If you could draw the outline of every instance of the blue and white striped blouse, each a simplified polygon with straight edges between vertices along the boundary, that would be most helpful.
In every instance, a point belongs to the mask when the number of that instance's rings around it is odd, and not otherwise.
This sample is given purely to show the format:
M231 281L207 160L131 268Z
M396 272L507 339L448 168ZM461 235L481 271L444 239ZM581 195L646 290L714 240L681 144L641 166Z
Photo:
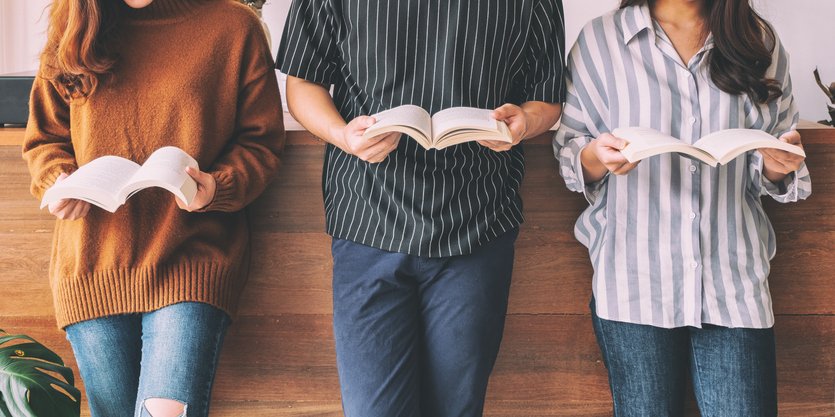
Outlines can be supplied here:
M590 204L575 224L575 237L588 248L594 268L593 287L598 317L610 320L651 325L666 328L712 324L728 327L769 328L774 321L768 285L769 262L775 253L775 233L761 205L761 196L768 195L782 203L806 198L812 191L806 164L777 185L762 176L762 156L754 150L724 165L714 168L671 152L645 159L625 177L608 174L598 182L585 185L580 158L581 150L593 139L620 126L650 127L691 143L712 132L732 128L761 129L777 137L796 127L798 113L792 94L788 56L778 39L767 76L782 81L783 97L763 106L745 96L731 95L719 90L709 79L706 57L713 45L712 36L686 66L661 27L652 20L647 5L617 10L586 24L569 55L568 95L561 126L554 139L555 155L559 161L561 174L570 190L584 193Z

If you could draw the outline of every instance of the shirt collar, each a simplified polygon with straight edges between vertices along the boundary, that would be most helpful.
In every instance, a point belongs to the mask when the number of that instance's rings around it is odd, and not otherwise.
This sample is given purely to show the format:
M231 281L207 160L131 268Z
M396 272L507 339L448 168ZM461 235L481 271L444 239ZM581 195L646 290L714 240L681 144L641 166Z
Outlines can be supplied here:
M644 31L649 31L655 35L655 29L653 25L653 21L650 14L648 3L644 4L639 6L632 6L628 7L623 10L622 18L624 19L624 35L623 40L624 44L628 44L639 34Z
M661 36L666 40L666 35L663 31L652 18L650 12L648 2L644 4L625 8L622 17L624 20L624 32L623 41L625 45L629 43L642 32L646 31L655 37ZM701 51L711 50L714 46L713 33L709 33Z

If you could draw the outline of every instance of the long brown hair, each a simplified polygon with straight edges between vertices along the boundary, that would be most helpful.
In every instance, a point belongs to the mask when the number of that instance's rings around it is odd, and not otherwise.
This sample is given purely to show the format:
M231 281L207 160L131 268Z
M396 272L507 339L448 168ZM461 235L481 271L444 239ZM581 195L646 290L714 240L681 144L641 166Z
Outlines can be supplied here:
M766 77L766 72L772 62L772 53L776 43L776 37L770 26L751 8L748 0L705 0L705 6L708 13L708 27L713 35L714 47L707 57L711 79L719 89L732 95L745 94L761 104L770 103L782 95L780 81ZM646 4L649 0L621 0L620 8Z
M95 91L102 77L109 73L118 59L113 47L113 33L119 18L118 2L114 0L54 0L50 6L46 46L41 55L42 68L41 76L53 82L61 95L68 101L78 100L83 101Z

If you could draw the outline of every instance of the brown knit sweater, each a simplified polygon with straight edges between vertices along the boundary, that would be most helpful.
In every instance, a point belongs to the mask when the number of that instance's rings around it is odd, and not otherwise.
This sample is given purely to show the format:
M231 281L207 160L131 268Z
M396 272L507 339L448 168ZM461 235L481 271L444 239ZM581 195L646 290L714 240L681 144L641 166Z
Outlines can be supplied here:
M284 137L281 103L272 60L259 20L249 9L231 0L156 0L144 9L125 9L126 19L119 25L119 61L110 80L104 78L87 102L66 104L50 82L36 77L30 103L30 117L22 150L33 178L31 191L39 199L62 172L71 173L79 166L103 155L117 155L141 163L157 148L170 145L182 148L197 160L201 169L216 178L217 190L213 201L201 212L190 213L178 208L172 193L155 188L140 191L113 214L94 206L82 220L57 220L49 274L59 328L81 321L127 312L148 312L182 301L200 301L219 307L234 317L240 295L248 274L249 240L247 218L242 208L260 194L277 173Z

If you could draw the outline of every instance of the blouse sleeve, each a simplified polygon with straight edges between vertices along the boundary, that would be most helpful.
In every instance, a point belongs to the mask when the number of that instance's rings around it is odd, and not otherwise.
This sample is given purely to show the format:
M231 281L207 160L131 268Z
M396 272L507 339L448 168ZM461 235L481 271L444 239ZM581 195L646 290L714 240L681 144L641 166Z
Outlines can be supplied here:
M560 165L560 173L570 191L583 193L590 204L594 203L597 195L610 176L608 172L602 179L589 184L585 184L581 159L581 152L593 139L610 130L606 123L608 111L606 102L600 94L605 90L605 86L599 81L603 78L590 76L591 72L596 70L592 64L586 66L579 51L585 47L585 37L582 31L569 56L566 81L567 95L560 126L553 140L554 154Z
M774 47L772 64L765 76L781 81L782 96L763 107L760 117L755 123L760 124L770 133L778 138L791 130L795 130L799 117L799 112L792 94L792 84L789 72L789 55L775 34L776 43ZM797 171L792 172L782 181L778 183L773 183L762 175L763 167L763 158L759 152L754 152L749 155L749 168L753 182L754 192L762 196L769 195L776 201L783 203L806 199L811 193L811 183L808 170L804 161Z

